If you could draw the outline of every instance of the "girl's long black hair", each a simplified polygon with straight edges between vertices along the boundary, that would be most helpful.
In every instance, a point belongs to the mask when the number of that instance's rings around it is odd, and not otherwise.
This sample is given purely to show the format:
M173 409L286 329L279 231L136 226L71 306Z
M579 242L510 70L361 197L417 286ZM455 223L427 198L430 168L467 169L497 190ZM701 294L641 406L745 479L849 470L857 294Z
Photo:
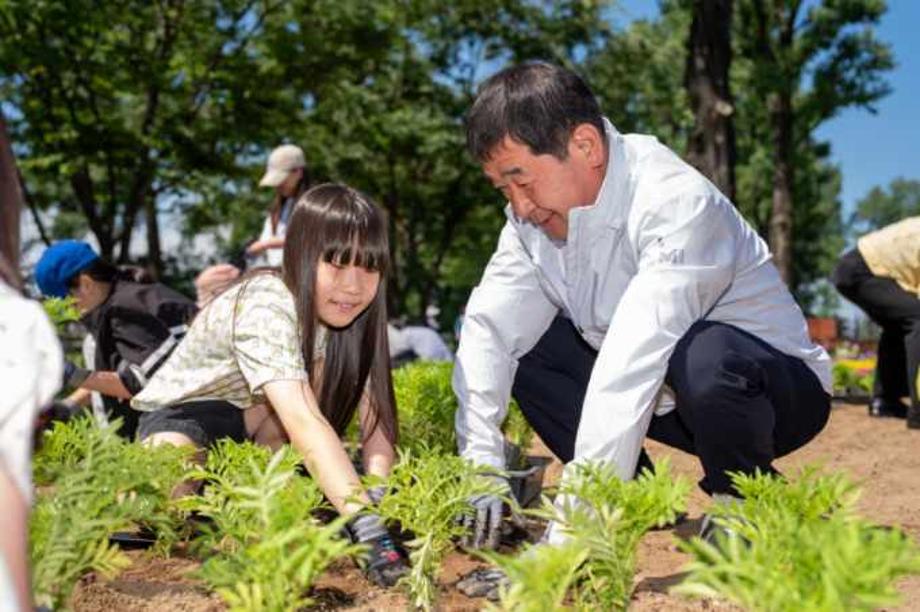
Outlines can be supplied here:
M358 191L341 184L323 184L309 189L296 203L287 226L283 258L282 278L294 297L302 333L301 347L306 368L323 414L339 435L343 435L367 387L373 416L363 428L365 438L379 426L389 441L395 445L398 437L398 426L389 360L387 333L386 292L389 255L387 223L384 211ZM316 269L320 261L357 265L381 273L376 295L371 304L346 328L328 328L322 382L314 381L314 346L317 326L315 297Z

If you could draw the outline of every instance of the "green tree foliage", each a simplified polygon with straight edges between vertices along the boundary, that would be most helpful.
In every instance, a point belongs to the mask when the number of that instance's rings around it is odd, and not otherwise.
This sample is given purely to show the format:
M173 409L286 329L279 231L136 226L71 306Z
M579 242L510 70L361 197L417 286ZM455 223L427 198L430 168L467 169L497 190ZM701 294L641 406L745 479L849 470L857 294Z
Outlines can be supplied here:
M878 186L874 187L861 199L857 202L856 209L849 220L848 229L854 237L886 226L911 216L920 215L920 181L897 178L890 182L887 188Z
M11 124L32 206L57 212L64 231L72 232L81 226L92 231L105 257L127 261L133 230L142 223L146 229L147 259L155 273L161 267L159 212L201 195L200 182L215 177L230 178L240 174L236 156L259 143L267 122L276 118L264 109L277 107L272 73L256 41L276 6L242 0L187 3L179 0L160 2L39 2L8 0L0 5L0 95L13 110Z
M833 186L835 170L826 164L827 146L813 141L816 128L846 107L862 107L874 112L874 103L889 92L883 74L894 66L889 46L876 39L873 28L887 8L883 0L825 0L807 5L796 0L737 0L734 37L735 51L732 89L735 93L738 111L739 157L739 203L768 237L780 273L793 289L809 283L809 270L826 270L823 265L800 266L810 259L808 244L821 244L815 237L840 234L839 218Z
M570 66L585 76L600 97L603 109L621 131L651 133L682 154L695 120L683 82L692 13L686 0L662 1L660 16L615 28L615 0L543 2L465 0L447 4L424 0L386 0L370 3L353 0L225 0L104 3L0 0L0 91L33 208L51 215L55 237L92 231L106 255L126 262L133 230L146 229L147 255L140 243L133 246L152 267L173 275L199 265L185 244L176 253L160 254L161 225L180 226L187 235L212 234L226 257L256 235L272 194L255 186L269 149L286 140L305 148L314 179L344 181L366 191L390 213L394 266L389 291L393 311L419 318L429 303L438 301L444 322L451 322L484 268L502 222L502 201L464 152L463 116L481 79L509 62L540 58ZM771 238L783 273L807 307L815 294L814 279L825 276L840 249L839 170L828 162L828 146L814 139L814 130L846 106L869 107L888 90L881 77L892 65L890 51L872 32L886 5L882 0L736 0L732 36L734 50L731 77L738 140L737 205L760 233Z
M683 82L686 53L686 37L691 21L690 12L674 1L662 2L662 14L657 20L637 20L624 30L608 37L603 47L586 58L583 72L600 100L603 111L621 132L635 132L655 135L665 144L679 153L686 152L688 136L695 120Z

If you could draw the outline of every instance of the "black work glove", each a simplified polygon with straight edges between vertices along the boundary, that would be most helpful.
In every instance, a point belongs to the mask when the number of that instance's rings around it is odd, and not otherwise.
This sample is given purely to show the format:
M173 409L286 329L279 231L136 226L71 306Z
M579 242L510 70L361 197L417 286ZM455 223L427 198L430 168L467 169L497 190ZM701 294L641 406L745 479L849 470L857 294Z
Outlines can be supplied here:
M369 551L364 554L362 563L366 577L377 586L388 587L393 586L409 569L406 554L395 542L379 515L372 513L365 513L351 519L346 526L349 536L353 542L369 545Z
M81 407L75 403L65 399L56 401L39 413L35 423L35 429L37 433L50 429L55 421L67 422L80 412Z
M66 422L70 420L80 412L81 406L72 401L65 399L62 400L54 401L48 409L49 415L52 421L59 421Z
M501 569L495 568L481 568L472 571L463 577L456 585L458 590L468 597L475 598L483 597L490 601L495 602L499 600L501 589L507 585L509 581L506 575Z

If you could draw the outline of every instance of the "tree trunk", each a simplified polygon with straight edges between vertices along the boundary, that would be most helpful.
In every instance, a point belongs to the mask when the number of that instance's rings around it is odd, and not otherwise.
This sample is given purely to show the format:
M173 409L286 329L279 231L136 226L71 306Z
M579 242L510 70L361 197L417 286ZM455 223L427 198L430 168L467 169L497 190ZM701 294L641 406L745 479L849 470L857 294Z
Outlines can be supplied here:
M84 164L70 175L70 181L72 189L93 233L98 241L101 257L112 262L115 242L111 220L105 218L99 214L97 201L95 196L93 184L88 166Z
M22 194L15 161L3 118L0 116L0 280L19 289L21 281L19 275L19 249L20 241L19 231L20 213L22 206Z
M773 181L772 204L769 232L769 241L776 265L782 278L790 288L794 286L792 258L793 223L793 204L792 189L794 178L794 170L792 156L792 134L793 116L791 96L785 91L771 95L769 102L770 118L772 133Z
M156 207L156 196L152 194L145 200L145 208L146 228L148 247L148 254L147 269L154 279L159 280L162 275L163 265L161 252L158 219Z
M689 138L687 160L712 181L733 202L735 197L735 182L736 144L732 117L734 110L729 83L729 73L731 61L731 32L733 0L693 0L693 17L688 40L685 84L695 116L695 125Z

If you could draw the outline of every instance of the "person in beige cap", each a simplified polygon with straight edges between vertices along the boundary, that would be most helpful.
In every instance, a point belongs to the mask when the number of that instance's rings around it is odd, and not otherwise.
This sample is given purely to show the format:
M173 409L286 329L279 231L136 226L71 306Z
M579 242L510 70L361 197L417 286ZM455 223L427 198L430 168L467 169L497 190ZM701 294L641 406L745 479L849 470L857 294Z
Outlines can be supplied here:
M295 202L309 187L310 179L306 166L304 154L301 148L290 144L285 144L274 149L269 156L265 173L258 186L274 188L276 194L258 240L252 243L247 249L247 255L251 256L264 255L266 264L272 266L281 266L285 232L289 216Z
M310 179L302 149L294 145L286 144L274 149L269 156L266 171L258 185L262 187L274 187L276 194L259 238L248 246L245 253L246 257L253 260L250 264L280 267L288 218L295 202L307 189L310 183ZM206 267L195 279L197 305L202 308L236 281L242 271L239 266L229 263L220 263Z

